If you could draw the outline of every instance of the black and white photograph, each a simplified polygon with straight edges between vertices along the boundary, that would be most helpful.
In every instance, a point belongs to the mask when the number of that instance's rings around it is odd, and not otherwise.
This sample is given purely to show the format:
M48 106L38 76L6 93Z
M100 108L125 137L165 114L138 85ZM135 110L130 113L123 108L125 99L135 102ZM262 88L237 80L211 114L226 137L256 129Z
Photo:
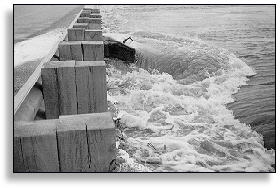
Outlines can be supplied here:
M58 4L13 4L13 128L12 159L12 173L140 173L276 173L276 4Z

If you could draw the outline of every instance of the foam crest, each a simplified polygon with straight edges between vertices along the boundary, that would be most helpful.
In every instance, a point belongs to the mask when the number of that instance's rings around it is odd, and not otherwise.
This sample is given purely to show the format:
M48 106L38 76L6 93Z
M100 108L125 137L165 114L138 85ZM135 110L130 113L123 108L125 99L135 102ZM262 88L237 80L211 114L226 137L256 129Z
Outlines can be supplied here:
M122 34L108 34L115 39L121 41L131 35L134 41L129 41L129 46L137 50L137 56L136 65L147 70L154 69L171 74L176 80L180 79L182 83L189 84L197 81L201 81L211 76L220 75L225 71L233 71L231 70L242 72L246 75L250 75L254 74L254 71L234 55L225 49L212 46L196 38L185 37L168 34L155 33L140 31L126 35Z
M133 71L123 75L117 70L112 67L107 70L110 74L109 79L109 85L114 85L115 89L109 91L109 95L113 97L116 102L122 125L126 127L125 131L128 137L127 143L130 156L136 163L145 165L154 171L273 171L272 164L274 164L274 151L264 149L262 136L251 129L249 125L244 124L235 119L232 112L226 108L226 104L233 101L232 94L238 91L239 86L245 85L247 80L246 76L255 73L245 63L237 58L233 54L229 54L226 69L222 69L219 74L212 75L200 81L193 82L192 84L182 84L181 81L174 80L172 76L166 73L159 73L157 70L152 73L142 69L134 69Z

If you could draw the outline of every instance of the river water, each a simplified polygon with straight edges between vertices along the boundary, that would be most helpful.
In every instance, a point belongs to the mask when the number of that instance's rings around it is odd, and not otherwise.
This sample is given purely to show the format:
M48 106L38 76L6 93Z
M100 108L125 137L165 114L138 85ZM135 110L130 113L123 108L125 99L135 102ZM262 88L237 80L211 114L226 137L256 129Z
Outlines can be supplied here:
M272 165L276 162L274 150L266 150L275 147L275 6L269 6L180 6L168 5L162 6L124 6L100 6L102 17L104 35L122 40L131 35L133 42L127 43L137 49L137 66L142 68L129 73L124 73L113 66L108 69L108 85L114 89L108 91L108 98L118 107L118 115L121 119L120 123L125 127L126 141L126 148L120 146L119 154L126 160L123 170L158 171L273 171ZM21 66L29 60L36 60L40 59L34 50L34 44L42 44L47 40L59 36L63 30L50 30L46 33L45 27L39 36L25 29L16 38L15 53L16 59ZM56 21L61 20L63 16L57 14ZM17 22L15 16L15 24L22 25L22 22ZM27 46L31 49L25 56ZM71 11L65 9L64 16ZM36 21L47 19L43 16ZM53 25L44 21L45 25ZM41 48L47 49L48 45ZM265 140L264 144L262 134Z

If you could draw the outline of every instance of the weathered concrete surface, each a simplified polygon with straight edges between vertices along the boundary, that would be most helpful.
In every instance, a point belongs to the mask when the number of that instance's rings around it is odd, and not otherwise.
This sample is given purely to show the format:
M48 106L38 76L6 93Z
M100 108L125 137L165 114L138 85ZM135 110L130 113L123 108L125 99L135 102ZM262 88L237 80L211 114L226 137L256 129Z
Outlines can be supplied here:
M13 149L14 153L13 158L14 163L13 168L13 172L110 172L116 158L115 130L115 126L110 112L105 112L103 113L95 113L78 115L62 116L58 119L26 122L27 121L19 121L14 123L14 145Z

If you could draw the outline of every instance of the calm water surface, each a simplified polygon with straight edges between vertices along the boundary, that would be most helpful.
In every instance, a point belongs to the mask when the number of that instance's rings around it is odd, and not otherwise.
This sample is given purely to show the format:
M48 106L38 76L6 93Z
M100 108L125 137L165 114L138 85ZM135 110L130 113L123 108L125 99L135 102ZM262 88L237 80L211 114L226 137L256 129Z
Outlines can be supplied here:
M71 17L74 13L76 8L81 7L77 5L55 5L57 6L51 5L14 5L14 43L25 40L37 35L45 33L50 30L59 27L65 27L70 24L66 17Z

